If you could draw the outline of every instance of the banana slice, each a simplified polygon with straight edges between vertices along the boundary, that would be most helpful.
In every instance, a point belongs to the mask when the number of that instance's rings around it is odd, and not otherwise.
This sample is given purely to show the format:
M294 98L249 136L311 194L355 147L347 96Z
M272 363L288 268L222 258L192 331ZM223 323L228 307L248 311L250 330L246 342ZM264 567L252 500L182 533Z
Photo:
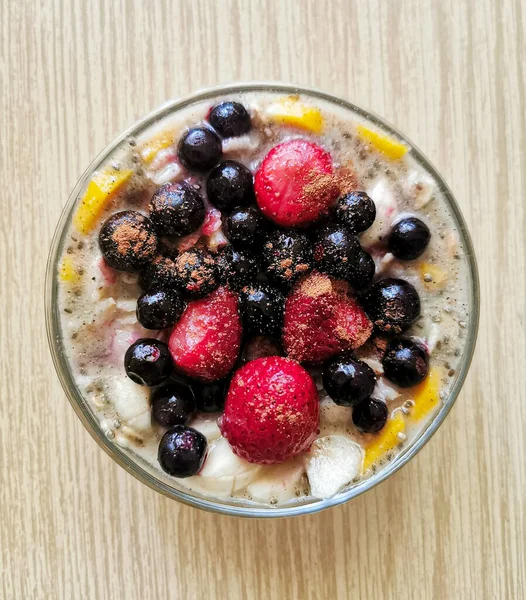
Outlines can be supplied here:
M128 425L137 431L145 431L151 427L151 419L149 393L148 388L136 384L127 377L118 376L111 379L107 384L107 395L111 400L122 422Z
M211 445L204 465L198 476L188 478L185 482L192 487L225 497L246 489L259 473L263 467L248 462L240 458L233 453L228 442L225 438L220 438Z
M317 498L327 498L333 496L361 472L364 454L363 450L358 444L347 437L339 435L330 435L316 440L312 446L310 452L305 455L305 466L311 490L311 495Z
M263 467L262 471L252 483L248 486L247 491L252 500L273 504L280 504L292 499L303 493L302 479L305 471L304 463L299 457L278 465Z

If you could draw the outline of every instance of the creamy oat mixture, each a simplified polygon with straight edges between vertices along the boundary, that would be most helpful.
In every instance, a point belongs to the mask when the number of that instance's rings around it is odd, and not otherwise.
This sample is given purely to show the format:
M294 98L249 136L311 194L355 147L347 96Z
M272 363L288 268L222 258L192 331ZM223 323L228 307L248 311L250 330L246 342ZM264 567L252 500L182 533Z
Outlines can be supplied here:
M457 230L436 181L414 159L409 148L388 136L378 126L335 105L305 96L284 98L281 93L242 93L195 104L166 118L123 142L106 165L93 175L91 197L95 189L96 203L78 207L66 237L59 271L62 344L77 385L90 408L95 412L107 437L167 483L215 498L237 498L267 505L282 505L308 496L329 497L382 468L427 425L451 389L465 348L468 288L467 263ZM162 472L157 461L157 448L164 429L152 422L148 388L132 383L123 370L124 353L133 341L153 335L136 321L136 301L141 292L137 274L114 270L103 261L98 242L99 226L117 210L134 209L145 213L153 192L164 183L185 180L205 195L205 176L187 171L177 159L177 142L187 128L203 122L211 107L224 99L241 102L251 114L252 129L246 136L223 139L223 157L241 162L254 172L269 150L282 141L299 137L313 141L329 151L336 166L350 169L358 183L357 189L366 191L376 205L377 217L372 227L360 235L360 244L373 256L376 266L375 278L390 276L405 279L414 285L421 298L421 316L405 335L421 340L430 353L429 376L420 386L401 390L384 377L380 358L381 336L359 348L354 354L369 364L378 377L373 397L387 401L389 420L378 434L361 434L351 421L349 408L336 405L324 392L319 369L311 369L321 397L320 432L311 450L285 463L267 466L251 464L235 456L217 426L218 414L198 414L189 425L204 434L208 441L208 455L199 475L177 480ZM392 225L405 214L416 215L428 225L432 235L425 253L416 260L400 261L387 251L384 243ZM212 253L226 243L219 212L207 204L207 218L198 233L171 241L179 250L192 247L201 236ZM167 332L153 334L166 341Z

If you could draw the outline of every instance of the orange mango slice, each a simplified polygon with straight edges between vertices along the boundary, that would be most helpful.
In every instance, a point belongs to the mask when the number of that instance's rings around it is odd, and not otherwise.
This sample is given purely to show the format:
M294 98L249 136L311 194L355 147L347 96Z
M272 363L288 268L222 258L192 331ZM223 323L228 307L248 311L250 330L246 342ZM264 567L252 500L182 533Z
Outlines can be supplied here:
M67 255L63 258L59 272L59 276L62 281L67 282L72 284L76 284L80 282L81 277L75 269L72 259L70 256Z
M435 408L439 404L440 398L439 396L442 372L442 369L438 367L432 367L429 372L427 378L420 384L414 388L412 398L415 404L411 411L409 418L412 421L419 421Z
M358 135L365 141L387 157L397 161L407 153L408 149L405 145L390 137L378 133L362 125L358 125L357 128Z
M153 160L159 151L163 150L174 144L175 139L173 131L163 131L158 134L149 140L140 148L139 152L142 159L146 164L150 164Z
M77 230L81 233L86 234L90 232L97 222L106 204L118 194L133 175L133 170L121 170L110 169L96 173L88 185L86 192L73 218L73 222Z
M405 423L401 412L397 410L387 422L385 426L365 449L365 453L363 467L363 472L370 468L380 460L385 455L396 447L401 442L397 434L405 431Z
M434 290L443 287L446 282L448 277L446 271L439 267L431 263L422 263L419 268L422 281L427 290ZM426 275L430 275L432 279L431 281L426 281Z
M315 107L303 104L299 99L294 96L290 96L268 106L267 113L273 121L286 125L303 129L315 133L319 133L323 130L324 124L324 120L320 110Z

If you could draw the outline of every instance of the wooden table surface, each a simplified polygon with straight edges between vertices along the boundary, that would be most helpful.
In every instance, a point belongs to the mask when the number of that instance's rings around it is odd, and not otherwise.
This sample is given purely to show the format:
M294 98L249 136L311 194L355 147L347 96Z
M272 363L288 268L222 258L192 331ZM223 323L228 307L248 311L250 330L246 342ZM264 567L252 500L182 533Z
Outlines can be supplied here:
M525 234L526 162L526 6L522 0L216 0L40 0L1 0L0 5L0 166L1 188L0 239L0 376L3 388L0 417L0 595L1 599L58 598L162 599L167 598L289 599L374 598L526 598L526 445ZM455 192L472 233L480 267L482 310L478 347L466 385L445 424L417 458L387 482L351 503L314 516L278 521L255 521L218 516L177 504L148 489L118 467L89 437L68 403L52 367L44 329L43 290L45 263L53 230L72 187L93 157L121 130L164 101L209 85L242 80L282 80L322 88L373 110L403 130L435 164Z

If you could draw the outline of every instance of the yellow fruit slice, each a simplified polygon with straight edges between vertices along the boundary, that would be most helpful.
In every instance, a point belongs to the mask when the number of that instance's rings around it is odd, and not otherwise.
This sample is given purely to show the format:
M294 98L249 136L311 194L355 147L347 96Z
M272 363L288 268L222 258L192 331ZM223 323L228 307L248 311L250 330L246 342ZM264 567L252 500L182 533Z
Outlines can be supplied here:
M72 284L76 284L80 282L81 277L75 269L73 262L71 257L66 255L63 259L59 272L59 276L62 281L71 283Z
M432 367L429 372L427 378L420 384L414 388L412 398L415 404L412 409L409 417L411 421L419 421L437 406L440 400L439 396L442 372L442 369L438 367Z
M408 149L405 145L390 137L382 135L361 125L357 125L357 130L360 137L371 145L377 150L393 160L397 160L403 157L407 153Z
M447 272L441 268L431 263L422 263L419 268L422 281L425 287L430 290L434 290L443 287L447 280Z
M174 144L175 139L173 131L163 131L149 140L140 148L139 152L143 161L147 164L151 163L159 151L163 150Z
M404 432L405 428L405 423L400 411L397 411L387 422L383 429L379 433L375 439L366 447L365 452L363 467L364 472L377 462L387 453L395 448L401 441L398 437L398 434Z
M324 120L320 110L318 108L303 104L296 97L292 96L283 99L269 106L266 113L276 122L316 133L320 133L323 129L324 125Z
M99 173L96 173L88 185L86 192L74 216L73 221L75 226L79 232L86 234L90 232L96 223L106 204L118 194L133 175L133 170L121 170L109 169Z

